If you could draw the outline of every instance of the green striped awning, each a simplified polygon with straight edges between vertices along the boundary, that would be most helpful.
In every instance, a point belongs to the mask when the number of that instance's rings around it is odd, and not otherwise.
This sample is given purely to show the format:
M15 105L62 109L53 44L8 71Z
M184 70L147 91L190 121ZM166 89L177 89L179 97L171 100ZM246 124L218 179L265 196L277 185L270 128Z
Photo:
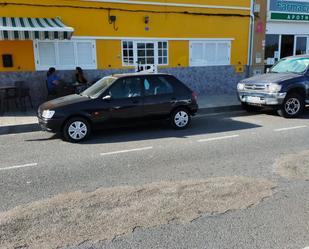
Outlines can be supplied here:
M58 18L28 18L20 17L22 18L14 17L0 17L0 40L47 40L51 40L60 39L58 40L70 39L74 30L73 28L67 26Z

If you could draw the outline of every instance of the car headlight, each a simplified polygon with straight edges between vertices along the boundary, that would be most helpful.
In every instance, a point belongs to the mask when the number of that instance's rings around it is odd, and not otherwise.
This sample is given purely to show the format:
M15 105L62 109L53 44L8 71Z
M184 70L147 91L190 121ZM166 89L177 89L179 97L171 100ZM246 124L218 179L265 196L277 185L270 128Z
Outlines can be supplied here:
M245 84L243 83L238 83L237 86L237 90L241 90L240 91L244 90L245 86Z
M272 93L276 93L281 91L282 86L278 84L274 83L272 83L268 85L268 91Z
M56 111L50 110L44 110L42 114L42 117L48 119L50 119L54 116L55 112Z

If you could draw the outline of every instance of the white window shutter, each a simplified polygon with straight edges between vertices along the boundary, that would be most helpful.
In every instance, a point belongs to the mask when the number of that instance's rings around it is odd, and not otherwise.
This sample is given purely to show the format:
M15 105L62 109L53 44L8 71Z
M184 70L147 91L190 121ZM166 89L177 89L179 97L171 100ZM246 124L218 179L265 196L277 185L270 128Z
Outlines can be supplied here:
M56 64L56 56L55 47L55 43L45 42L40 42L37 44L38 56L38 61L40 66L44 67L48 67L55 66Z
M199 42L192 42L190 48L191 49L190 56L190 64L193 66L199 66L204 64L205 63L203 53L204 48L204 44Z
M77 42L77 61L78 65L83 66L83 65L86 66L92 65L94 64L93 51L93 46L92 42Z
M224 43L218 43L217 54L217 64L222 65L229 65L230 63L230 44L226 42Z
M74 43L70 42L61 42L59 43L58 44L59 62L60 65L63 66L70 66L74 67L75 63L74 47Z
M204 56L207 65L212 65L216 64L216 43L207 43L203 44L205 45L205 52L204 54L205 58Z

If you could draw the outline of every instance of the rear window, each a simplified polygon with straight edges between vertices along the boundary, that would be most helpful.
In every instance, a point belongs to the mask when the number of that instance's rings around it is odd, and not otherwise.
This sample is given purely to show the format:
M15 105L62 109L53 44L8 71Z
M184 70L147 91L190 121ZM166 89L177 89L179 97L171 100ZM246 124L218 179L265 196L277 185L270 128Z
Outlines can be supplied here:
M183 83L175 77L171 75L166 75L168 76L164 76L170 83L171 84L172 84L176 92L183 94L190 94L192 92L190 88L188 87Z
M152 96L161 95L170 94L174 93L174 88L172 84L163 76L158 76L154 77L146 77L144 80L145 97L146 96Z

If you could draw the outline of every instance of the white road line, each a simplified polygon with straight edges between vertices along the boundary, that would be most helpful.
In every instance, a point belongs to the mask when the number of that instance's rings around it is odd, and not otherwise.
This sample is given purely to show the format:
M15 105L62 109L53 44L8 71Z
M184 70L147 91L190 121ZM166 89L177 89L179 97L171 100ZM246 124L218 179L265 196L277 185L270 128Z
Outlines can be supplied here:
M31 164L26 164L22 165L12 166L8 167L0 168L0 171L9 170L23 168L30 167L34 167L39 165L36 163L29 163Z
M278 132L291 130L304 128L308 127L305 125L304 126L300 126L290 127L285 128L275 129L274 131Z
M215 137L213 138L201 139L196 142L207 142L220 140L229 139L235 138L240 136L238 135L231 135L231 136Z
M127 150L117 151L109 152L105 153L101 153L101 156L111 155L118 154L127 153L141 151L150 150L154 148L152 147L142 147L144 148L139 148Z

